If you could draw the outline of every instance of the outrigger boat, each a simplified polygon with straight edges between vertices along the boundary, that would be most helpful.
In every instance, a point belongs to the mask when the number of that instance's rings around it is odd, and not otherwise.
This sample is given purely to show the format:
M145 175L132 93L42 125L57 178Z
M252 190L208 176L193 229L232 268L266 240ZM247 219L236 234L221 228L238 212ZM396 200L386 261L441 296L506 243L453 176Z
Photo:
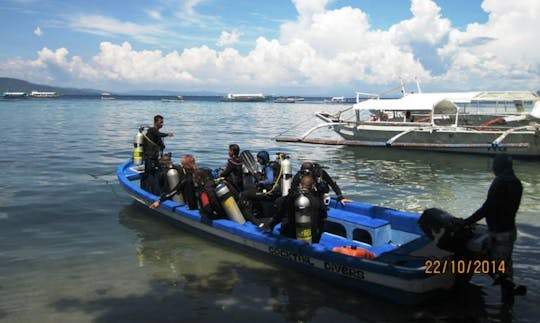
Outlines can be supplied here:
M359 99L362 93L358 92L355 105L336 114L320 113L315 114L324 122L306 131L301 137L277 137L276 141L318 144L376 147L492 155L502 151L515 156L529 158L540 158L540 97L534 92L491 92L435 93L411 93L397 99L383 99L377 95L366 100ZM322 128L331 128L344 140L332 140L314 137L313 133ZM354 112L352 116L347 114L348 110Z
M166 200L153 210L148 209L149 213L163 217L173 223L211 238L290 266L296 269L319 276L347 287L386 298L399 303L410 304L420 303L453 287L455 277L449 273L431 273L426 270L426 261L433 258L440 259L450 253L437 247L418 225L419 215L363 203L351 202L343 206L334 199L330 203L325 229L318 243L312 243L283 236L279 233L280 223L271 231L266 231L248 221L240 223L227 219L210 220L201 215L198 210L192 210L172 200ZM128 160L117 167L117 176L120 183L130 196L145 207L160 198L140 188L139 180L145 166L134 164L132 160Z

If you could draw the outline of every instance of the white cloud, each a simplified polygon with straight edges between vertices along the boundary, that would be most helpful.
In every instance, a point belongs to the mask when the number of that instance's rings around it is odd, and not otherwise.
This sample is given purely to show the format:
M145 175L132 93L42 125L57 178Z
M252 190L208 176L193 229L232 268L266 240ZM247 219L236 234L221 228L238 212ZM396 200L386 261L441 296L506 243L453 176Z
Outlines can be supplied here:
M489 15L489 20L484 24L476 23L468 25L465 31L452 30L449 35L449 40L439 51L439 55L449 62L447 72L441 79L450 81L454 80L487 86L498 86L502 84L518 86L528 89L538 89L540 80L540 46L537 45L538 41L537 28L540 9L540 2L532 0L518 0L507 2L485 0L481 6Z
M235 30L231 31L233 32L222 31L218 41L217 41L216 45L220 47L221 47L234 44L238 42L240 37L240 36L244 34Z
M83 16L72 17L69 22L69 26L75 30L88 33L104 36L128 36L142 42L152 44L159 44L159 37L167 34L166 29L154 24L139 24L131 22L125 22L109 17L98 15L81 15Z
M38 28L37 26L33 32L35 35L39 37L43 35L41 34L43 34L41 29L38 25Z
M51 50L45 48L38 52L38 58L32 61L12 60L0 63L0 75L30 75L32 80L52 79L63 80L70 84L105 83L128 84L141 88L177 88L223 91L237 90L276 93L283 91L317 94L327 94L336 89L348 91L351 95L355 90L380 91L399 82L399 78L410 79L418 76L425 88L434 87L441 89L538 89L540 85L540 48L537 44L536 28L540 2L532 0L517 0L505 2L485 0L481 7L490 15L487 23L471 23L462 31L455 29L433 0L411 0L411 17L396 23L386 30L376 30L371 27L367 14L358 8L344 7L333 10L325 9L330 0L292 0L298 12L297 20L282 23L278 39L258 38L250 52L243 54L229 46L238 42L242 33L236 30L229 32L223 31L216 45L224 47L218 50L205 46L187 48L182 51L136 50L127 42L120 43L102 42L98 53L90 60L86 61L77 56L70 56L66 48ZM135 24L101 16L84 16L72 20L73 28L99 34L134 38L149 42L160 42L160 36L169 32L160 26ZM193 8L201 1L192 1L185 4L191 11L193 19L199 18Z
M147 10L147 13L149 17L155 20L162 21L163 19L163 18L160 11L156 10Z

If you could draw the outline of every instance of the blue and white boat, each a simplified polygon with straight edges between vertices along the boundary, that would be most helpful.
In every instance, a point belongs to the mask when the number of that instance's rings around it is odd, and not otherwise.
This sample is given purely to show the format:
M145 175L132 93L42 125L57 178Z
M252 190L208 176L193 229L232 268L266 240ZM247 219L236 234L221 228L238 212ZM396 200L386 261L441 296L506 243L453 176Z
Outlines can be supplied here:
M148 209L149 214L163 217L171 222L216 240L292 267L297 270L316 275L328 280L362 292L380 296L402 304L417 304L451 289L454 284L454 276L449 273L430 274L426 266L426 260L448 256L449 253L438 248L428 236L418 226L419 215L363 203L352 202L342 206L336 200L332 200L329 207L327 222L319 243L313 244L279 235L279 223L272 232L264 231L250 222L242 224L226 219L210 220L201 216L198 210L190 210L174 201L168 199L155 209ZM129 160L117 167L117 176L120 183L131 197L144 206L148 206L159 197L140 189L140 176L144 167L138 166ZM370 251L376 258L370 259L345 255L332 251L336 247L354 246L359 249Z

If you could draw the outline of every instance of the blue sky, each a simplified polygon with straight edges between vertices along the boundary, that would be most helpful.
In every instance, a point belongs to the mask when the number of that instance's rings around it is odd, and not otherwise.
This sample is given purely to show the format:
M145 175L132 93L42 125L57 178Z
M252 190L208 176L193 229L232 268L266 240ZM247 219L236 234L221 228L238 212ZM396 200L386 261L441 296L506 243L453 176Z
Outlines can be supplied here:
M0 76L15 77L38 83L119 91L158 89L178 91L259 92L268 94L339 95L353 96L355 91L381 92L403 81L419 79L425 90L469 90L490 89L537 90L540 86L540 53L536 33L540 1L532 0L499 1L495 0L355 0L286 0L266 1L231 0L65 1L5 0L0 3L0 25L3 31L3 44L0 53Z

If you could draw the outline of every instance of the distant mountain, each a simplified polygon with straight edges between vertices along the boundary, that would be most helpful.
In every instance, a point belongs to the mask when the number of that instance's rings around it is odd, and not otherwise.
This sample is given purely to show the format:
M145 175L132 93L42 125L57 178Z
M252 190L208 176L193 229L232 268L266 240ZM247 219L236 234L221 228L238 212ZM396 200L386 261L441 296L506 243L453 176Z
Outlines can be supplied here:
M60 93L62 95L93 95L100 94L101 91L92 89L88 89L66 88L54 86L38 84L31 83L23 80L12 78L0 77L0 93L8 91L21 92L42 91L52 91Z

